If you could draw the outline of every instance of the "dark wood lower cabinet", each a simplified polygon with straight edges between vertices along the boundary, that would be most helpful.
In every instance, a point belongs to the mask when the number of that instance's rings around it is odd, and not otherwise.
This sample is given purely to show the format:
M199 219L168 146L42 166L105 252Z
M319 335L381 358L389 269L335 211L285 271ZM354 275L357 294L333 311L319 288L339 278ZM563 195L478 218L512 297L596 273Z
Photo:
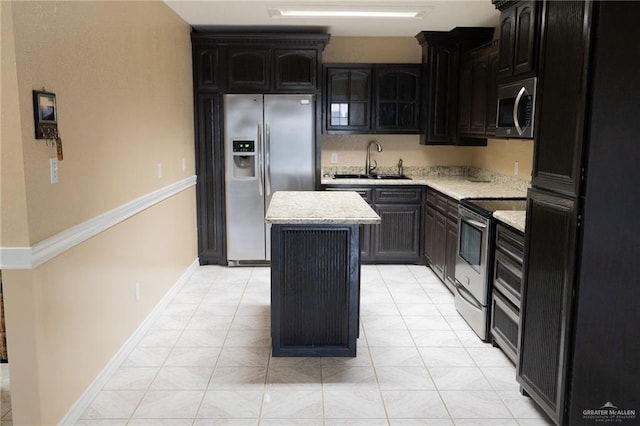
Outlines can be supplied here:
M433 246L432 261L430 265L434 272L444 281L445 262L446 256L446 239L447 221L444 215L436 210L435 215L435 225L431 237L433 240Z
M519 347L520 302L521 298L524 242L524 234L499 222L496 226L495 245L495 250L491 315L491 334L494 346L499 346L503 351L513 362L517 363Z
M455 289L455 265L457 253L458 235L458 202L438 192L428 188L427 197L425 226L426 230L425 235L426 259L430 267L453 293Z
M569 349L570 345L571 315L573 308L573 298L576 243L576 232L578 216L577 200L565 198L550 193L531 189L528 194L526 247L524 273L525 281L522 292L521 333L519 361L517 367L517 380L529 394L535 394L537 402L551 418L560 422L563 416L566 393Z
M387 205L382 204L376 206L375 210L381 218L381 224L373 229L375 235L374 240L376 243L372 254L374 258L387 261L405 261L410 260L410 263L420 262L420 233L421 213L422 207L420 204L414 205Z
M427 203L425 207L425 230L424 237L425 243L424 247L426 263L430 265L434 263L435 247L435 238L432 236L435 236L436 218L436 211L435 207L431 204Z
M446 226L445 251L445 259L444 278L445 282L449 288L455 288L456 284L455 273L455 267L457 254L458 236L458 221L447 218Z
M381 218L381 223L377 225L362 225L361 230L360 244L361 248L361 260L363 264L394 263L425 264L423 245L423 232L424 187L418 186L373 185L365 187L356 187L344 185L327 186L326 190L339 190L356 191L366 200Z

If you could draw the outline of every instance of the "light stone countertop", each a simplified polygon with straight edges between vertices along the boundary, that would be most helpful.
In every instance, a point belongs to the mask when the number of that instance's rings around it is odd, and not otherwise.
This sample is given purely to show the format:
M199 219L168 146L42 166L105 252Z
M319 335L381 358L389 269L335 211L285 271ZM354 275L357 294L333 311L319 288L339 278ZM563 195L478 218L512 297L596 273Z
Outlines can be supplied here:
M525 231L526 215L526 211L497 210L493 213L493 217L498 220L524 233Z
M277 191L273 195L265 217L265 223L278 224L375 224L380 223L381 219L356 191Z
M459 201L465 198L502 198L519 197L526 198L526 189L522 188L517 188L509 184L498 179L486 179L462 175L456 176L412 176L410 180L391 179L387 180L369 179L343 179L323 178L321 182L324 185L358 185L362 186L375 185L426 185L442 193Z

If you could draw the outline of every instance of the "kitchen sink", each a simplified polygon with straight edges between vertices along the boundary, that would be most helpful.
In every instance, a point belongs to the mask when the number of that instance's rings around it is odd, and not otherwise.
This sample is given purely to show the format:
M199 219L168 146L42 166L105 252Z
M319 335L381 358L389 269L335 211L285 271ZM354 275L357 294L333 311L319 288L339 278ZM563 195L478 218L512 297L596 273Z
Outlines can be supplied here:
M361 174L336 174L332 177L335 179L366 179L371 178L367 175Z
M370 175L358 174L336 174L332 177L335 179L372 179L387 180L394 179L407 180L411 180L411 178L405 175L391 174L374 174Z
M411 180L411 178L405 175L401 174L402 175L394 174L373 174L371 177L375 179L390 180L390 179Z

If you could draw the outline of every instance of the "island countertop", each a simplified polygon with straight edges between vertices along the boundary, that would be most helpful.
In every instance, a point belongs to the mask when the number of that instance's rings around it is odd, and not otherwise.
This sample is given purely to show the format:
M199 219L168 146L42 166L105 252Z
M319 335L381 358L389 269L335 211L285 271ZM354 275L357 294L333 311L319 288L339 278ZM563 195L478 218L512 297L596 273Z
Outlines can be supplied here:
M265 222L273 224L375 224L380 223L381 219L359 194L353 191L279 191L273 194L265 218Z

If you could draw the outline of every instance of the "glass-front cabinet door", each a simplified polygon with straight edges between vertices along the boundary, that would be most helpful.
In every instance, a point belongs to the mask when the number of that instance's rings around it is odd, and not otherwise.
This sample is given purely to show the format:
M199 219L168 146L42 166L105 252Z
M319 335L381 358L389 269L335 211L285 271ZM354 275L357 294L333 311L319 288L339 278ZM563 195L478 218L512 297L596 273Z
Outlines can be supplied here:
M344 67L327 67L327 106L325 114L325 129L331 133L370 133L371 129L371 67Z

